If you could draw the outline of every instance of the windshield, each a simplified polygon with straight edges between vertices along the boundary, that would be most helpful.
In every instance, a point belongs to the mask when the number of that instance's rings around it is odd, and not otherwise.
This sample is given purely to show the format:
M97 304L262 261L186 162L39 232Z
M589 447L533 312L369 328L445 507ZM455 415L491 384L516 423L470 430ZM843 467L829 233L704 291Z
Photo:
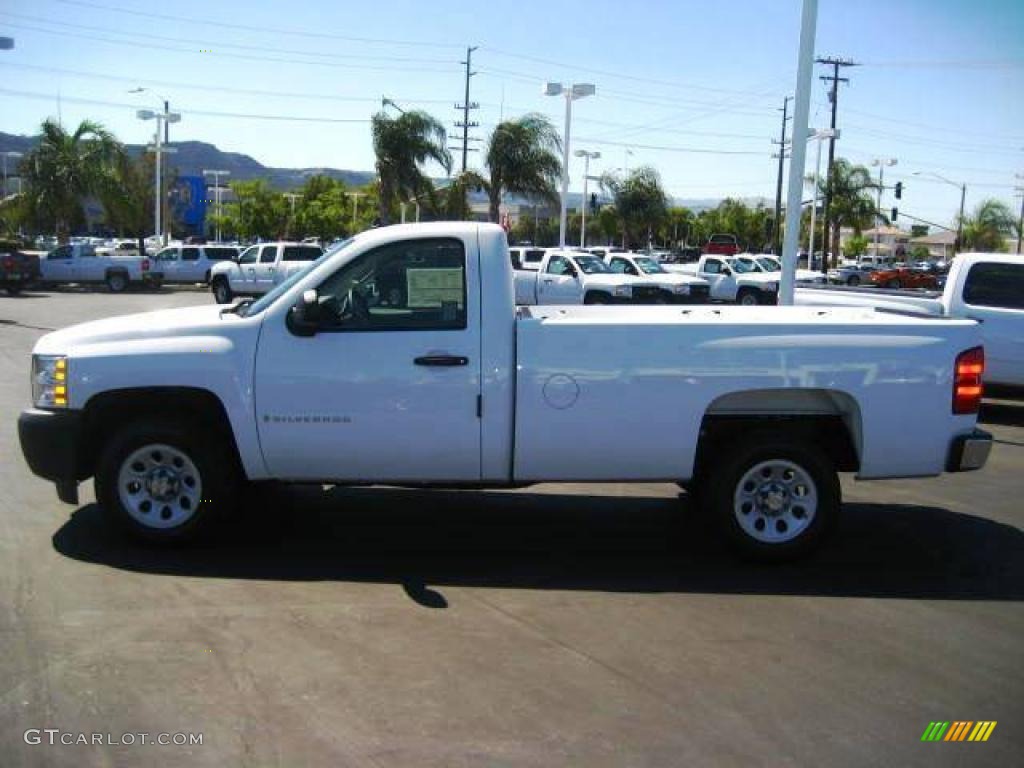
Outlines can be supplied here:
M592 255L588 255L574 254L573 257L581 270L586 274L609 273L611 270L599 259Z
M667 272L656 260L648 257L635 257L634 261L644 274L659 274Z
M349 238L330 249L298 271L294 273L276 287L253 303L239 308L238 314L243 317L255 315L263 311L274 303L281 295L285 293L296 283L327 258L334 255L344 249L353 242L355 238Z
M780 263L775 259L767 257L761 257L756 259L757 262L763 270L771 272L781 271L782 268Z
M734 272L743 274L744 273L749 273L757 271L755 266L742 260L736 259L731 259L726 261Z

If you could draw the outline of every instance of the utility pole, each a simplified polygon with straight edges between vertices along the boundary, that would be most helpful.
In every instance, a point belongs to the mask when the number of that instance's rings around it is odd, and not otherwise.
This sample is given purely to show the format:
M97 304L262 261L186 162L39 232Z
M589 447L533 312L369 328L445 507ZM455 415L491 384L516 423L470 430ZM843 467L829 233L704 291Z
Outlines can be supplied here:
M778 166L775 212L772 231L772 252L777 255L780 251L780 233L781 211L784 164L786 153L786 122L791 119L788 115L788 106L793 97L786 96L784 100L784 105L782 109L782 122L779 142L772 141L779 145L779 151L777 156L779 161Z
M1018 224L1016 251L1019 256L1022 252L1022 240L1024 240L1024 186L1018 186L1014 188L1021 198L1021 206ZM1024 174L1016 174L1016 179L1024 179Z
M358 201L359 197L365 196L366 193L356 192L346 192L346 196L351 198L353 203L352 216L352 234L355 234L355 230L357 225L357 219Z
M831 224L830 219L830 211L832 191L832 174L835 152L835 135L829 141L828 161L826 171L826 181L823 208L823 245L822 274L828 273L828 255L833 245L830 241ZM819 76L820 81L831 82L829 97L831 105L831 114L830 129L835 131L836 127L838 96L838 83L843 82L849 83L849 79L839 76L840 69L858 65L851 60L834 57L820 57L815 59L816 63L828 65L834 69L832 75Z
M462 120L455 122L455 126L462 129L462 143L460 148L462 155L461 169L464 174L467 169L467 155L469 151L477 151L477 149L468 147L471 141L476 141L480 139L468 136L470 128L478 127L479 123L469 119L470 110L479 109L479 103L470 101L470 78L476 74L471 68L471 59L473 51L477 50L477 46L467 47L466 61L459 62L465 66L465 85L464 100L462 104L456 104L455 109L462 111Z

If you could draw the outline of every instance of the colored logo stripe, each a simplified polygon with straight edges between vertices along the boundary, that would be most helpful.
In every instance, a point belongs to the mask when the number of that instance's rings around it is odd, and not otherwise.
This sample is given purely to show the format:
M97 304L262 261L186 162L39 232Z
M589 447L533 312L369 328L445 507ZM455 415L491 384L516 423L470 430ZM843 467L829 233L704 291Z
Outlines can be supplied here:
M929 723L921 737L922 742L946 741L951 742L973 741L977 742L988 741L998 721L934 721Z

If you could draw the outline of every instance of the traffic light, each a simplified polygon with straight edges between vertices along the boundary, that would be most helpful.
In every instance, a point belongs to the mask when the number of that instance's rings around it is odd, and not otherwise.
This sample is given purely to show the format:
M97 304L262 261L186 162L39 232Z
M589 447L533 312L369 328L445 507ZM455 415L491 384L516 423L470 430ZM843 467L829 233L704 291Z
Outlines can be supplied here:
M590 208L592 214L596 214L598 209L598 199L596 193L591 193L589 202Z
M895 199L901 199L902 196L903 184L902 182L896 182L894 189L894 195Z
M892 223L896 222L898 218L898 209L897 207L893 207L891 211L891 219Z

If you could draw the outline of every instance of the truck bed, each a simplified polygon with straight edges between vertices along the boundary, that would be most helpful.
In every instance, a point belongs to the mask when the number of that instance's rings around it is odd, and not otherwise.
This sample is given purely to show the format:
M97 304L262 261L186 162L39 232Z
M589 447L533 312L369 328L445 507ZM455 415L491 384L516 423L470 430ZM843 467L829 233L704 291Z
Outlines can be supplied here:
M754 307L649 307L621 308L554 306L519 308L516 323L517 363L514 471L516 481L567 480L608 480L608 466L617 467L615 480L685 480L691 476L701 422L709 415L772 413L842 415L857 438L863 478L929 475L942 472L949 432L971 421L951 414L950 401L955 355L977 343L973 323L862 308ZM594 445L603 446L603 461L594 461Z

